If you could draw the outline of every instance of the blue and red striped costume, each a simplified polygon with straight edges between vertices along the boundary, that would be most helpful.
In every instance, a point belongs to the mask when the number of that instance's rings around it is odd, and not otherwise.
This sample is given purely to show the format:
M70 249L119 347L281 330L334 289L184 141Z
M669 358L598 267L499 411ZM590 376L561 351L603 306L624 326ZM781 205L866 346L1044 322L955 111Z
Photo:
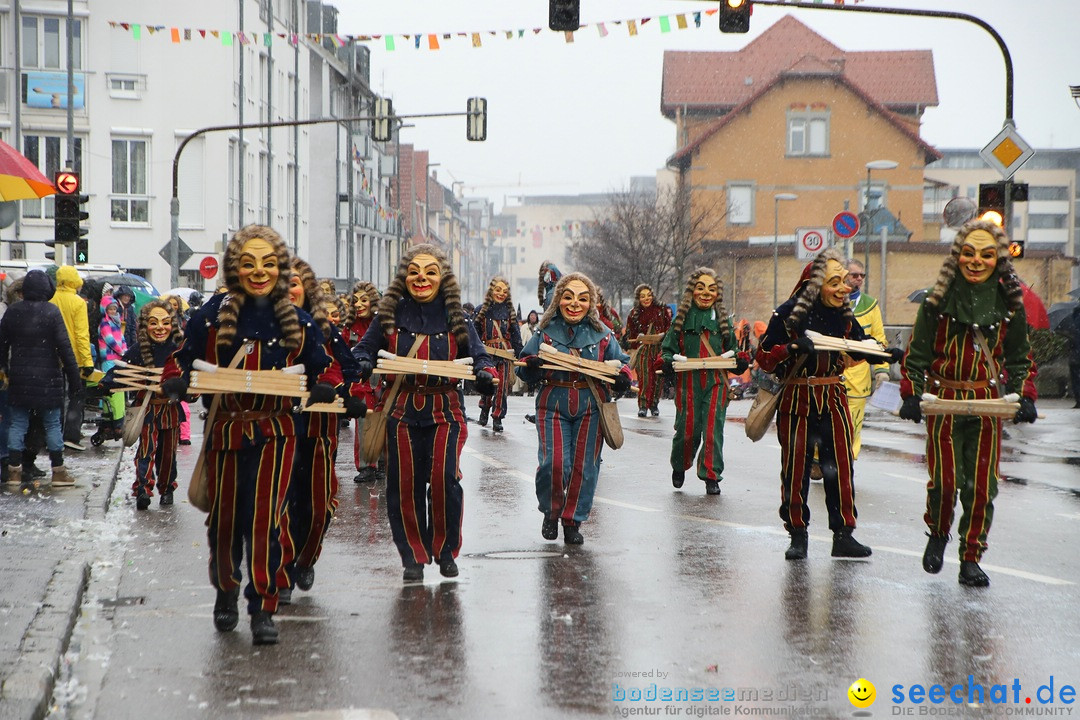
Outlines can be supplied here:
M211 507L208 518L209 569L211 584L225 593L240 586L246 545L249 583L243 588L249 613L260 611L275 613L278 602L276 578L281 565L280 521L297 448L297 423L291 398L237 392L222 395L219 412L205 433L209 433L205 462ZM186 338L164 369L162 378L189 376L193 361L198 358L220 366L228 366L237 351L246 353L238 368L253 370L279 369L303 363L310 388L328 364L321 333L307 313L296 308L303 336L300 348L286 349L280 343L281 333L272 304L245 303L240 309L235 340L229 348L218 349L218 312L225 295L212 296L189 320Z
M387 510L393 538L405 567L448 561L457 557L462 543L463 492L460 483L460 455L467 436L463 395L458 382L444 377L424 375L405 375L392 407L386 408L387 456ZM356 359L376 364L379 350L388 350L400 356L408 355L418 335L425 335L414 356L419 359L448 360L472 357L474 371L492 368L492 363L472 324L465 322L469 347L460 347L449 327L445 305L441 297L421 305L408 296L400 299L395 316L396 330L386 335L378 322L373 322L354 352ZM385 382L392 382L393 376L384 376Z
M485 346L514 351L516 356L523 350L519 327L511 312L512 308L509 302L491 304L483 315L475 318L481 325L478 329L478 333ZM506 413L506 402L512 383L510 375L513 368L512 362L504 359L492 357L500 380L493 396L480 395L479 408L491 408L491 417L502 419Z
M560 519L563 525L576 526L589 518L597 485L603 444L598 405L582 374L544 369L540 373L542 386L536 397L536 424L539 441L535 487L539 510L550 519ZM610 329L596 330L587 321L569 326L559 314L530 338L521 352L521 358L538 355L541 343L551 344L559 351L592 360L618 360L623 364L621 371L629 376L628 359ZM608 392L605 382L594 381L602 397ZM528 381L528 368L520 368L517 373Z
M365 318L357 317L347 332L343 331L342 336L348 345L353 346L359 342L377 316L373 315ZM357 380L351 391L353 395L363 400L368 408L374 409L378 404L375 390L370 382ZM365 465L360 456L362 423L358 421L352 424L354 429L353 458L355 468L360 471ZM373 462L372 467L376 466Z

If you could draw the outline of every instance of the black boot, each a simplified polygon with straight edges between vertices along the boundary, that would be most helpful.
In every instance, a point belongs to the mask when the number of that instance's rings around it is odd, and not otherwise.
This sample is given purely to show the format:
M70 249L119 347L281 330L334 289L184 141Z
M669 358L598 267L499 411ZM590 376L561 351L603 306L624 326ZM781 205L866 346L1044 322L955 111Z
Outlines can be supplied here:
M159 505L164 506L169 506L174 504L173 490L171 488L165 490L160 493Z
M977 562L969 561L961 561L959 575L959 583L966 586L973 587L987 587L990 583L990 579L981 569Z
M869 557L872 553L871 548L860 543L852 537L853 528L844 528L834 532L832 551L832 557L855 558L862 558Z
M644 418L647 417L647 409L643 408L639 408L637 416L640 418Z
M492 423L492 428L493 432L503 432L503 424L501 418L493 418Z
M788 560L801 560L806 559L808 547L808 534L806 530L796 530L794 529L789 531L791 540L789 546L785 552L785 558Z
M296 586L304 591L309 591L313 586L315 575L314 567L307 567L297 566L295 569L295 578Z
M721 490L718 481L708 480L705 481L706 493L709 495L721 495Z
M547 540L556 540L558 536L558 522L557 518L550 518L545 515L542 525L541 533L543 538Z
M273 622L271 613L263 611L258 611L251 615L251 630L254 645L266 645L277 644L279 637L279 633Z
M237 626L239 617L238 608L239 588L228 591L218 590L213 612L213 619L216 630L223 632L232 631Z
M151 497L144 490L140 490L137 497L136 504L138 510L145 511L151 505Z
M442 560L439 562L440 570L440 574L444 577L451 578L459 576L459 570L454 559L452 558Z
M480 413L478 423L481 427L486 427L488 421L489 415L489 407L482 407Z
M650 409L651 413L653 417L659 417L659 411L658 406L653 405Z
M374 482L376 478L376 469L372 466L361 467L353 480L356 484Z
M406 583L412 583L423 582L424 570L423 565L416 564L404 567L403 580Z
M685 471L681 470L673 470L672 475L672 484L674 488L680 488L683 486L685 478Z
M581 545L584 543L584 539L577 526L564 524L563 527L564 543L568 545Z
M948 540L947 536L935 535L930 534L922 560L922 564L923 568L927 573L936 574L942 569L944 552Z

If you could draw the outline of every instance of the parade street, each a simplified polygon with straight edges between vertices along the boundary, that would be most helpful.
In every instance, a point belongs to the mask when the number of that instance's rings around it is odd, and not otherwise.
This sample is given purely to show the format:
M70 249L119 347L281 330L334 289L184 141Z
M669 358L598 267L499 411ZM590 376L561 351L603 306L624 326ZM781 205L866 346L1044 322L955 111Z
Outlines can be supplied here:
M751 401L736 401L729 410L722 495L710 498L690 472L681 491L671 488L669 458L673 405L664 400L660 418L638 419L632 399L619 402L627 442L619 452L605 448L596 503L578 548L542 539L533 486L537 441L530 398L511 397L503 434L470 423L462 460L465 512L459 577L448 581L429 565L423 585L405 585L386 517L383 483L353 484L351 429L341 432L339 505L310 592L294 591L293 601L275 616L282 638L277 646L253 647L245 616L233 633L216 633L210 618L215 595L208 581L205 516L186 502L186 481L201 441L197 421L193 446L182 448L177 505L138 512L127 495L133 473L128 449L105 513L88 506L87 520L51 509L53 500L4 494L5 569L18 562L28 587L4 590L4 670L35 645L20 635L39 602L31 583L48 581L49 566L31 573L28 543L38 548L42 564L61 562L66 551L90 559L89 579L49 705L52 718L572 718L649 715L667 717L770 715L825 717L924 715L992 717L1026 713L1068 716L1075 708L1065 687L1080 685L1080 563L1076 563L1080 505L1080 414L1064 399L1039 403L1045 418L1034 425L1007 425L1001 484L985 568L990 588L959 586L955 540L948 545L943 572L928 576L919 565L924 546L925 428L878 412L869 414L856 470L859 540L874 549L867 561L833 560L821 483L812 486L809 558L785 562L788 537L779 520L779 448L772 430L756 445L745 438L741 421ZM108 443L73 460L109 473L120 446ZM861 677L876 686L876 700L865 711L854 708L847 689ZM945 703L929 701L924 691L937 683L945 687ZM29 538L32 513L53 513Z

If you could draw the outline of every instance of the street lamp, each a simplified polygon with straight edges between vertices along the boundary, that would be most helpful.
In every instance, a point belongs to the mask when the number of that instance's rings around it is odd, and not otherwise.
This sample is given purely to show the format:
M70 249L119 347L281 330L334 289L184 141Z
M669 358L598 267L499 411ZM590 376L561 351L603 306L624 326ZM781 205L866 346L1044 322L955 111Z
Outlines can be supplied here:
M871 174L872 170L888 170L895 169L898 165L897 161L887 160L877 160L866 163L867 174L865 195L864 212L866 219L865 263L864 266L868 272L870 265L870 234L872 222L871 221L872 217L869 206L870 202ZM863 281L866 285L868 278ZM876 216L876 208L874 214Z
M1075 103L1080 107L1080 85L1070 86L1071 95Z
M779 193L774 196L774 269L773 307L778 307L778 206L780 201L790 201L798 199L798 195L793 193Z

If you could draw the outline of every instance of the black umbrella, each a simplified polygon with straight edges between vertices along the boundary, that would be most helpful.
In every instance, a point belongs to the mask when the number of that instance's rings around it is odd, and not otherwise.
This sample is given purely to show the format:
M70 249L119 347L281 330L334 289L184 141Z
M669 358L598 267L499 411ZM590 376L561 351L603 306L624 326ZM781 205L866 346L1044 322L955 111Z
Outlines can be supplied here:
M1080 305L1080 301L1054 303L1048 311L1049 324L1051 330L1056 332L1066 329L1061 326L1072 317L1071 316L1075 309Z
M915 303L921 303L925 299L929 292L929 288L913 291L908 297L909 301Z

